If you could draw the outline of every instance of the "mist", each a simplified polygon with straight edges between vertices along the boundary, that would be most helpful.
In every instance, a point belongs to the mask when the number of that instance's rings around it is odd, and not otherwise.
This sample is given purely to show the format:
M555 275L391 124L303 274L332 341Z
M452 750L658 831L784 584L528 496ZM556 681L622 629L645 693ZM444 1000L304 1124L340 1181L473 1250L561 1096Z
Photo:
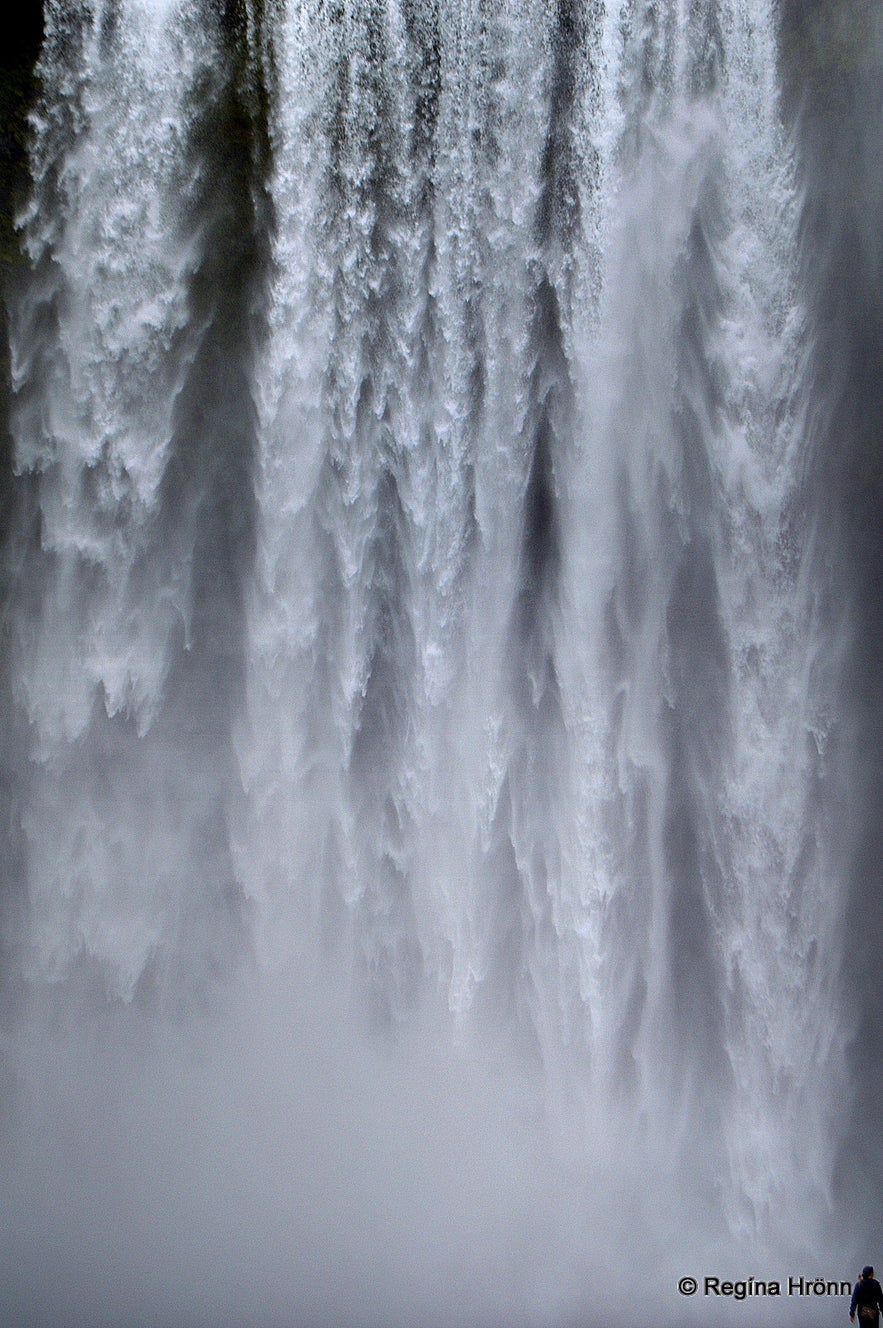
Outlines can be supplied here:
M692 1174L672 1154L652 1158L614 1115L589 1123L576 1111L552 1123L541 1077L510 1051L450 1041L440 1020L428 1015L397 1038L369 1038L340 1000L340 985L290 974L241 981L219 1009L188 1018L187 1026L130 1009L123 1015L84 997L28 1024L5 1097L3 1140L3 1317L23 1325L317 1325L596 1324L623 1322L636 1280L645 1287L663 1324L702 1322L708 1310L677 1297L676 1283L686 1267L737 1278L746 1266L758 1276L817 1276L801 1225L791 1248L744 1237L735 1243L713 1201L694 1191ZM782 1322L781 1300L751 1302L752 1322ZM718 1322L735 1322L745 1303L716 1304ZM827 1321L813 1301L800 1305L801 1322Z

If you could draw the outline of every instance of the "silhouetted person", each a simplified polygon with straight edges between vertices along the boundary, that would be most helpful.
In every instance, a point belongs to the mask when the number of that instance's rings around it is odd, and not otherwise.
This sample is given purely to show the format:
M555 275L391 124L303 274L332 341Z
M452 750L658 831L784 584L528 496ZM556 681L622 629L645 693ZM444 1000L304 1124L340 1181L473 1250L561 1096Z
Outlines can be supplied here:
M850 1320L856 1321L856 1311L858 1315L858 1321L862 1328L878 1328L880 1321L880 1310L883 1310L883 1289L880 1284L874 1277L874 1268L869 1265L863 1268L860 1279L856 1284L852 1296L849 1315Z

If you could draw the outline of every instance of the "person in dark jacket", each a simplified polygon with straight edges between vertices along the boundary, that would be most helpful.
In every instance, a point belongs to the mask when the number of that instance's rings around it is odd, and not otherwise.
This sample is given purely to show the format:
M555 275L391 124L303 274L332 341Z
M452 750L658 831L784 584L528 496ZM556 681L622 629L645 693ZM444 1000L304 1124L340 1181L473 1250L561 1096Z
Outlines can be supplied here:
M858 1314L858 1321L862 1328L878 1328L880 1321L879 1314L883 1307L883 1289L880 1284L874 1277L874 1268L869 1265L863 1268L860 1279L856 1284L852 1296L849 1315L851 1321L856 1321L856 1310Z

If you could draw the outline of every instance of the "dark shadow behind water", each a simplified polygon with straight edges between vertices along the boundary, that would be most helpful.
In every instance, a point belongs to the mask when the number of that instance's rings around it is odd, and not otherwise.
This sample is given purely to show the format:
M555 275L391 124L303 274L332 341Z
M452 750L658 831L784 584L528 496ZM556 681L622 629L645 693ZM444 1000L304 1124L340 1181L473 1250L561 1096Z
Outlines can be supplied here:
M857 0L846 5L785 4L781 14L781 53L786 111L797 133L805 198L801 223L801 255L810 311L813 348L804 389L816 407L806 445L806 475L801 497L809 541L809 574L819 583L818 629L843 667L837 682L839 716L823 795L844 884L842 984L852 1014L845 1132L838 1165L838 1197L859 1231L875 1223L883 1154L878 1073L883 1053L883 979L878 944L883 924L883 525L883 177L878 149L883 131L883 21L877 7Z
M0 76L0 266L0 512L0 729L6 735L0 760L0 998L5 1023L21 993L21 942L26 922L25 871L19 781L21 756L26 740L23 724L14 702L9 666L13 626L13 605L17 595L22 556L19 551L34 537L36 493L33 486L14 478L14 443L10 427L12 388L10 353L9 310L27 277L27 267L13 222L30 191L27 155L28 139L27 116L37 95L35 68L43 36L42 2L31 0L21 7L18 23L5 40ZM0 1049L0 1083L7 1085L7 1055Z

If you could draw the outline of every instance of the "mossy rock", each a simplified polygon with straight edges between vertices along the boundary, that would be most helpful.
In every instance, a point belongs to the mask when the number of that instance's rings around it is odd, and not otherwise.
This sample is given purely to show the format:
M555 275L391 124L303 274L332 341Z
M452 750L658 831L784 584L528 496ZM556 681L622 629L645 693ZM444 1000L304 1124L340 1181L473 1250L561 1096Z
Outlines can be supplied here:
M783 68L789 101L797 104L807 95L818 107L835 105L847 100L854 84L878 73L883 29L879 0L783 0L780 11L780 38Z

